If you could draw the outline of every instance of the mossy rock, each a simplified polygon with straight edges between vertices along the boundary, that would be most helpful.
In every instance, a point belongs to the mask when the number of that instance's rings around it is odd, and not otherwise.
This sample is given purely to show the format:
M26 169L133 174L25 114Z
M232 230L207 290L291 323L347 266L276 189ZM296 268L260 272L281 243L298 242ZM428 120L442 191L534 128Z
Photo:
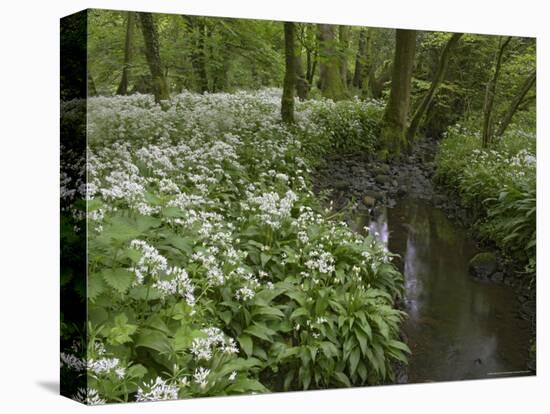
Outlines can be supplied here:
M375 198L368 195L367 195L363 197L363 202L365 205L365 206L369 207L369 208L374 206L376 202L376 200Z
M391 178L387 175L380 174L375 177L375 181L379 184L389 184L391 180Z
M335 189L340 190L346 190L350 187L350 183L344 180L337 180L339 181L335 181L332 185Z
M383 201L385 198L385 193L383 192L375 191L367 190L369 191L365 191L365 197L370 197L376 200L377 201Z
M469 270L470 274L476 278L485 280L490 278L491 275L496 272L497 268L497 258L495 254L490 252L484 252L476 254L470 261L469 264Z

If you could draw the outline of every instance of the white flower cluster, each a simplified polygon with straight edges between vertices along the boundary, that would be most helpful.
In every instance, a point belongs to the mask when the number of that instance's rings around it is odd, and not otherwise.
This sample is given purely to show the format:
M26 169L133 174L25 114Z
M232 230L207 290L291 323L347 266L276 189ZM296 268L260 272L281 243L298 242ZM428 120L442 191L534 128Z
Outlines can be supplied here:
M141 240L132 240L130 244L131 248L138 250L143 254L136 266L128 270L135 272L136 278L134 285L139 285L143 284L145 277L149 275L156 279L163 273L168 270L168 263L166 258L159 253L157 249L150 245L146 242Z
M106 401L100 397L98 392L96 389L90 388L84 389L86 388L78 388L77 393L72 397L75 401L83 403L89 405L102 405L106 403Z
M105 375L114 372L119 379L123 379L126 371L124 367L120 366L120 362L118 358L102 358L97 360L92 359L88 359L87 364L88 373L96 376Z
M178 387L169 383L158 376L153 382L153 380L138 387L136 397L136 401L151 401L170 400L174 400L178 398Z
M208 383L208 375L210 374L210 370L203 367L200 367L195 370L193 377L194 382L198 384L201 388L205 388Z
M194 287L185 270L177 267L172 267L166 270L166 276L172 278L168 280L158 280L153 283L153 287L159 290L163 296L174 295L182 296L191 307L195 304Z
M290 216L291 211L295 201L298 199L296 194L292 190L288 190L282 199L277 193L273 192L265 193L259 196L253 196L248 199L248 203L253 206L256 205L260 212L260 218L262 222L276 229L280 227L284 219Z
M72 354L69 354L62 352L60 354L61 363L61 367L66 367L72 370L77 371L82 371L86 368L86 364L85 361Z
M332 273L335 269L334 263L334 259L331 253L324 251L315 249L309 252L309 260L306 261L305 266L312 270L316 270L321 273L326 274Z
M176 266L169 267L167 259L159 253L157 249L142 240L132 240L130 246L134 249L138 250L143 254L135 267L129 268L137 275L133 285L139 285L143 284L146 276L151 276L154 281L152 286L158 290L164 298L169 295L178 295L184 298L191 307L195 304L194 290L194 286L185 270Z
M202 329L202 332L207 336L205 337L195 338L192 343L191 352L197 360L203 360L207 361L211 359L214 351L219 350L224 353L230 354L234 354L238 353L238 348L234 339L226 336L224 334L219 328L213 327Z

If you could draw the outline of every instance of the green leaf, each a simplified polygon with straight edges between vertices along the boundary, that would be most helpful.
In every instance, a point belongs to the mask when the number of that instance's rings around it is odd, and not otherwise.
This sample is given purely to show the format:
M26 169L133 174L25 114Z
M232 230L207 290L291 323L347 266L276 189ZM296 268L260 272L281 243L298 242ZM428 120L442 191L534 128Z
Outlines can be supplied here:
M292 320L301 316L309 317L309 313L307 309L305 308L300 307L293 311L291 315L290 314L290 319Z
M127 316L123 313L118 315L114 319L114 325L109 331L107 335L107 339L110 344L115 345L120 345L132 341L131 335L135 333L137 329L137 325L129 324Z
M356 328L354 331L355 333L355 335L358 341L363 355L366 355L367 343L367 338L365 334L359 329Z
M257 337L271 342L271 336L275 334L275 332L264 325L259 323L255 322L244 330L244 332Z
M357 369L358 364L360 359L360 351L358 347L355 347L351 352L349 361L350 363L350 371L351 375L354 375Z
M107 285L114 289L121 294L124 294L130 287L135 277L134 274L127 270L122 268L110 269L106 268L101 271L102 276Z
M253 342L250 336L246 335L242 335L237 338L239 343L241 347L244 351L249 357L252 355L253 347Z
M254 316L260 315L269 316L273 316L279 318L283 318L284 316L283 312L278 309L278 308L266 306L262 306L258 307L255 307L251 314Z
M87 294L88 298L92 303L105 289L105 284L100 274L96 273L91 273L88 278L87 289Z
M410 348L404 343L400 341L394 340L393 339L389 341L388 344L390 347L398 349L410 354L411 352Z
M324 341L319 344L324 355L328 358L337 357L339 352L335 345L333 343L326 341Z
M246 393L257 392L261 393L268 392L268 389L262 384L258 381L253 379L243 377L241 378L237 374L237 380L226 389L228 393Z
M346 386L347 387L351 387L351 384L347 375L342 372L335 372L333 375L338 382Z
M189 238L185 238L175 235L171 237L169 237L166 241L167 243L173 246L189 255L193 254L192 253L193 240Z
M135 347L143 347L147 348L152 349L160 353L171 353L171 347L168 339L166 335L160 331L148 329L143 329L138 336L135 341Z
M114 219L110 225L104 227L103 235L107 236L119 242L128 242L138 237L141 233L136 227L129 223L125 221L121 221L120 219Z
M270 260L272 256L263 252L261 252L260 255L261 263L262 267L266 267L265 266L269 260Z
M135 364L128 368L127 372L127 376L130 378L136 379L140 379L144 377L147 373L148 371L143 365L139 364Z
M145 286L138 286L130 289L127 295L135 300L156 300L160 298L161 294L159 290Z

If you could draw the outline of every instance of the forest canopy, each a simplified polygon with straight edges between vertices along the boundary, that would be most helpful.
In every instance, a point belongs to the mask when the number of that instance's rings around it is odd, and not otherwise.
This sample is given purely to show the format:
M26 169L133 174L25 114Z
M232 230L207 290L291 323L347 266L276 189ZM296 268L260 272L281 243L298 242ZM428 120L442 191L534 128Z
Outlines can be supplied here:
M153 80L147 55L147 32L154 31L158 52L157 76L167 85L165 93L176 94L184 90L202 93L230 92L283 86L285 75L285 31L283 22L212 17L99 10L91 10L89 16L89 45L89 95L106 95L138 93L152 93L159 80ZM481 113L491 120L492 134L503 134L500 129L517 110L526 113L535 108L535 39L492 35L464 34L424 31L408 31L415 50L409 58L411 80L403 79L410 86L408 110L411 119L422 106L414 127L431 136L439 136L451 125L461 119L480 118ZM301 99L326 97L335 100L358 98L386 100L390 94L392 80L396 43L400 30L351 26L304 23L293 23L294 77L296 95ZM152 25L144 31L143 15L149 15ZM406 73L400 66L397 73Z

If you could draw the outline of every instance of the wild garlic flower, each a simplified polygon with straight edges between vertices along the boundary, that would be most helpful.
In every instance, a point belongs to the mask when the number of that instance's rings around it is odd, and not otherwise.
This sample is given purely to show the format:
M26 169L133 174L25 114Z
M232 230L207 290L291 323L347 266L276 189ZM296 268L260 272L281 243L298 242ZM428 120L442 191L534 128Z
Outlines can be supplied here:
M174 400L178 398L178 386L170 384L166 381L159 377L157 377L153 382L153 380L138 387L136 398L136 401L151 401L170 400Z
M191 352L198 361L203 360L207 361L211 359L215 351L219 350L224 353L230 354L234 354L238 353L238 348L234 339L226 336L221 329L214 327L206 328L201 330L207 336L203 337L195 338L192 343Z
M210 374L210 370L203 367L200 367L195 370L193 377L194 382L198 384L201 388L205 388L208 383L208 375Z
M98 392L96 389L90 388L84 389L86 388L78 388L77 393L72 397L75 401L83 403L89 405L102 405L106 403L104 399L100 397Z

